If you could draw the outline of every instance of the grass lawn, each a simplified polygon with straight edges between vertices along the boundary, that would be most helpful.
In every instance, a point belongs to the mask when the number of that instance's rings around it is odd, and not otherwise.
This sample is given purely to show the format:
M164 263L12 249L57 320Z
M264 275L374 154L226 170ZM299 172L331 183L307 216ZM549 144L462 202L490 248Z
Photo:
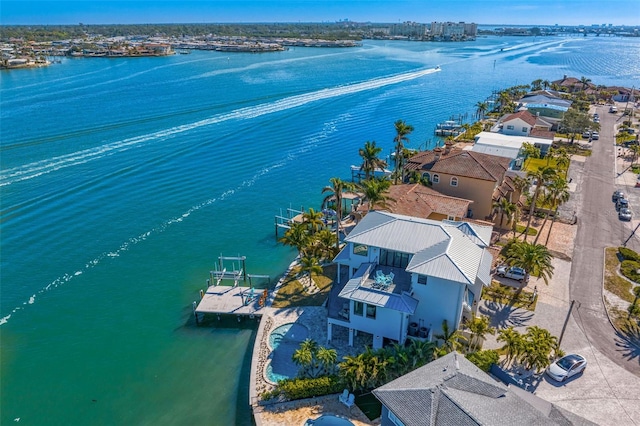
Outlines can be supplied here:
M328 265L323 267L323 273L319 275L314 275L313 279L316 285L320 290L318 293L312 294L307 293L302 285L296 278L299 271L298 267L293 268L276 295L273 305L274 308L283 308L299 306L321 306L327 298L338 269L336 265Z
M616 247L610 247L605 249L605 266L604 281L605 289L609 291L627 302L632 303L634 299L634 296L631 291L632 285L630 282L618 274L618 272L620 261L617 255L618 251Z
M489 287L483 289L482 295L482 299L488 300L505 305L510 305L518 308L522 308L530 311L534 311L537 304L538 297L536 296L533 300L533 293L528 291L500 284L498 281L493 281Z

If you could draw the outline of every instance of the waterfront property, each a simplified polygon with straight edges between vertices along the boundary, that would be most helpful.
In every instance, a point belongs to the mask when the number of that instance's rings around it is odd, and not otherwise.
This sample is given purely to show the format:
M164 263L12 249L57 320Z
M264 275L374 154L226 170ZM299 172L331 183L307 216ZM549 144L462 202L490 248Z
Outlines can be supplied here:
M417 172L431 183L434 190L446 195L474 201L469 217L483 219L491 217L493 210L493 203L496 189L503 184L506 174L511 162L509 158L456 148L447 143L444 149L438 147L431 151L420 152L409 159L405 167L406 173Z
M582 418L515 386L507 386L495 380L457 352L453 352L376 389L372 392L383 403L381 425L455 425L512 425L516 424L537 425L591 425L594 424Z
M338 267L337 281L332 289L328 304L327 337L331 341L334 326L348 328L349 345L353 342L354 333L363 332L373 335L373 348L381 348L386 340L404 343L407 338L430 339L434 333L439 333L444 319L454 329L458 327L464 317L469 318L477 309L477 302L483 286L489 285L492 256L487 249L493 227L461 222L441 222L377 211L371 211L358 223L345 240L346 245L334 260Z

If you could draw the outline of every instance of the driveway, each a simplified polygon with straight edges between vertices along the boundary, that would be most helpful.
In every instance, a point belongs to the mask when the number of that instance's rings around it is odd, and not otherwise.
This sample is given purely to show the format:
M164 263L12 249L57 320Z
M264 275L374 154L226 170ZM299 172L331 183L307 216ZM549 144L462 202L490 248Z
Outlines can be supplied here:
M548 286L541 280L531 279L526 288L537 287L539 297L535 312L492 303L483 300L479 308L480 312L491 317L494 326L501 328L511 326L526 333L526 327L536 325L546 329L556 336L562 336L561 347L566 353L579 353L587 359L588 367L585 373L560 384L539 374L533 383L535 394L600 425L640 425L640 350L615 332L609 321L603 303L603 279L604 247L625 245L640 252L640 235L633 233L640 222L640 188L635 189L635 176L626 171L630 162L617 157L618 151L615 146L614 129L621 121L621 115L608 114L608 107L596 107L591 112L598 112L601 118L600 139L592 143L592 156L585 161L573 160L568 174L572 183L570 205L578 215L577 230L570 261L553 258L554 274ZM623 189L629 196L634 218L631 222L621 222L610 198L615 189ZM488 349L503 346L490 335L484 347ZM575 300L572 315L568 316L571 300Z

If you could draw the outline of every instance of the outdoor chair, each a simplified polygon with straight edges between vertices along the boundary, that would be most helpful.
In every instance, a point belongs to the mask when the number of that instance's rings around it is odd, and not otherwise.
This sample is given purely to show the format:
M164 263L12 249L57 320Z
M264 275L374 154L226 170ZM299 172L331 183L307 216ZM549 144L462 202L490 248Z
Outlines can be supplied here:
M349 393L348 389L344 389L342 394L339 397L339 401L344 404L346 405L348 400L349 394Z
M394 280L395 274L392 272L391 271L387 277L387 284L392 284L393 282L393 278Z
M355 401L355 395L351 393L348 395L348 399L344 402L343 402L346 407L350 408L354 405Z

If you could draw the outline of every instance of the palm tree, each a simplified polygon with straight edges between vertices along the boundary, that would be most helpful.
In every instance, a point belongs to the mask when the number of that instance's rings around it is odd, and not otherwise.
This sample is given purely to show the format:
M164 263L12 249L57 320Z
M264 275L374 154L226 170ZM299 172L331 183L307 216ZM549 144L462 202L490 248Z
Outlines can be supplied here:
M545 245L528 243L524 241L514 241L507 250L507 258L506 263L512 266L517 266L523 268L528 274L544 278L545 285L548 281L553 275L554 266L550 263L552 257Z
M375 209L376 204L382 207L385 207L388 201L396 201L387 195L389 189L392 183L388 179L382 178L372 178L364 181L359 185L359 189L363 192L364 198L368 203L370 211Z
M311 373L314 368L315 355L317 351L317 343L311 339L306 339L301 343L299 347L292 355L292 361L301 368L299 375L303 377L312 375Z
M404 147L404 142L408 143L409 141L408 135L414 130L413 126L406 124L404 120L397 120L394 124L396 132L396 135L394 139L395 147L395 164L396 172L394 184L398 184L398 176L401 176L403 179L403 161L402 154Z
M543 80L542 83L542 85L545 91L546 90L549 88L550 84L551 83L547 80Z
M536 91L541 90L543 81L542 79L535 79L531 84L531 89L532 91Z
M382 148L376 146L376 142L366 141L364 147L359 149L359 155L364 159L359 171L365 171L365 179L369 179L376 169L383 169L387 166L386 162L377 156L382 152Z
M443 356L458 349L462 347L461 340L466 340L459 330L450 330L448 325L448 321L445 319L442 324L442 333L434 336L438 339L443 341L442 346L438 350L438 355Z
M503 222L505 215L507 216L509 221L510 221L516 208L515 204L510 202L507 198L501 197L499 201L493 201L493 207L496 211L500 213L501 217L500 222L500 228L502 228Z
M335 246L336 239L336 235L332 231L328 229L324 229L315 234L314 238L315 242L315 246L314 255L318 256L320 260L327 259L331 260L339 253Z
M323 370L323 374L333 374L335 370L336 366L337 358L337 351L334 349L330 349L323 347L319 347L316 354L316 357L319 363Z
M302 274L307 273L312 282L312 274L321 274L323 271L322 267L321 267L317 258L312 256L302 256L300 259L300 270Z
M536 147L532 144L528 142L523 142L522 146L520 151L525 158L525 159L532 158L539 158L540 156L540 149Z
M592 80L584 76L582 76L580 80L583 86L582 87L583 92L587 87L588 87Z
M324 225L323 218L323 212L317 212L311 207L308 212L303 212L302 216L303 224L306 224L311 234L312 235L319 231Z
M488 104L485 102L479 102L475 105L476 107L476 114L478 119L482 120L484 117L488 109Z
M551 234L552 227L557 217L559 207L567 201L569 200L570 196L569 187L567 181L562 176L557 176L554 180L547 185L546 189L547 195L546 200L549 207L554 210L554 216L545 242L545 246L547 245ZM550 214L547 212L545 219L540 230L541 232L544 227ZM538 233L533 243L536 244L541 233Z
M331 185L323 188L321 192L329 194L323 199L323 206L327 206L332 199L335 199L335 208L337 220L336 229L336 248L339 248L339 240L340 224L342 219L342 215L343 193L353 190L354 186L352 183L343 181L336 177L330 178Z
M571 158L570 154L568 154L566 149L564 148L560 148L556 150L555 151L556 164L559 168L564 169L568 169L568 168L570 164Z
M473 314L471 320L466 323L467 327L471 333L470 343L469 347L469 351L472 352L479 347L481 340L488 334L494 335L496 331L494 327L490 327L489 322L489 317L480 315L479 317Z
M499 330L497 340L499 342L504 342L504 346L500 349L506 353L506 364L510 365L512 361L518 358L521 353L523 349L524 344L522 335L516 330L512 326L505 329Z
M527 172L527 177L536 180L536 185L532 199L530 208L529 212L529 216L526 228L524 232L524 241L527 241L528 232L535 211L537 199L541 189L545 184L546 181L555 177L556 173L555 169L548 167L542 167L535 171L531 171Z
M552 355L554 358L560 351L557 337L551 335L549 331L536 326L527 327L527 333L524 337L523 342L523 350L520 355L520 361L524 364L527 369L534 369L538 372L546 368L550 363Z
M300 254L307 248L310 242L310 238L307 230L305 225L296 223L294 223L285 233L283 237L278 240L281 244L291 246L296 248Z

